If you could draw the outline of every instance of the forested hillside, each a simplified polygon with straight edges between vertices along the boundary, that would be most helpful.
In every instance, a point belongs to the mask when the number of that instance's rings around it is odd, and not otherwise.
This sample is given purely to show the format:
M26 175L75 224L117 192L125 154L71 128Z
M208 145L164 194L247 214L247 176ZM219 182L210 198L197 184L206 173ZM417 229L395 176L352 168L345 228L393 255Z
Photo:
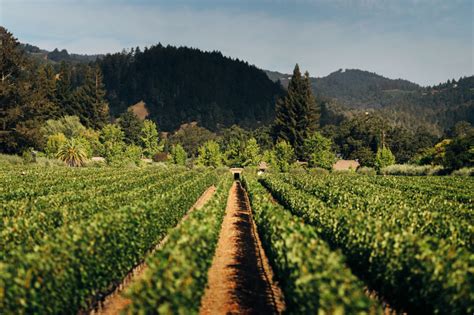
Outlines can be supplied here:
M104 77L111 113L115 115L124 111L130 105L142 100L146 103L150 116L163 130L171 130L186 122L197 121L201 125L212 130L236 124L246 127L255 127L273 121L275 99L284 93L280 85L269 80L264 72L245 62L224 57L220 52L205 52L191 48L156 45L142 51L138 48L132 51L107 55L99 61Z
M93 62L97 60L97 58L104 56L102 55L96 55L78 54L70 53L65 49L60 49L56 48L52 51L48 51L40 48L36 46L27 43L25 44L20 44L20 49L27 53L31 56L39 60L55 62L67 62L82 63Z
M390 104L393 99L402 96L411 94L421 89L417 84L401 79L392 80L371 72L354 69L341 70L341 69L332 73L325 77L311 79L313 90L315 94L337 99L341 103L349 107L354 108L368 107L375 108Z
M174 130L183 123L196 121L201 125L214 131L235 124L248 128L264 125L273 121L275 99L285 93L278 83L286 87L292 75L271 71L263 71L245 62L224 57L220 52L206 52L191 48L156 45L143 51L138 48L109 55L79 55L58 49L47 51L28 44L22 44L21 48L40 63L51 63L57 67L63 62L76 65L72 70L85 64L98 62L102 71L111 114L116 117L130 106L144 100L150 113L150 118L156 121L163 130ZM474 77L461 78L457 81L451 80L433 87L422 87L404 79L390 79L371 72L355 69L341 69L323 77L311 78L313 92L319 100L325 100L330 113L322 117L322 124L337 124L343 116L348 116L369 110L378 112L396 125L414 130L422 127L439 136L463 120L474 124L474 106L472 100ZM76 76L75 81L81 81L81 75Z
M385 116L394 123L408 128L422 126L428 126L434 134L439 134L454 126L457 121L464 120L474 123L474 108L472 96L474 89L474 80L473 76L448 81L433 87L422 87L414 83L400 79L393 80L370 72L353 69L335 71L325 77L311 78L313 92L320 98L328 98L333 100L338 104L334 107L339 112L346 112L371 109L376 111ZM268 77L274 81L280 81L283 86L287 85L291 75L267 71Z

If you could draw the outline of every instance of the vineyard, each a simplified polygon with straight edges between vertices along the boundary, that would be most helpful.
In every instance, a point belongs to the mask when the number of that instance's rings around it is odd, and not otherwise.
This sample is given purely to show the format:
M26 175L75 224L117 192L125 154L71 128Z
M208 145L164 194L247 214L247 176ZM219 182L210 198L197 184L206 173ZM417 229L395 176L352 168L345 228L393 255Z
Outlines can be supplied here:
M461 314L472 313L474 309L474 257L472 252L473 240L474 191L472 179L442 178L431 178L342 176L274 175L265 178L260 181L280 204L292 213L292 218L302 218L302 230L309 229L330 248L341 254L354 275L364 282L365 286L389 303L392 307L412 313ZM279 248L270 234L267 246ZM293 268L283 265L283 279ZM250 192L255 185L258 192L258 184L251 182ZM259 208L257 200L254 210ZM282 260L287 262L291 257ZM269 220L265 214L264 220ZM343 279L350 279L349 275Z
M250 311L255 297L267 304L255 309L273 313L306 314L380 314L389 309L415 314L466 314L474 312L474 256L473 251L474 179L452 177L411 177L287 174L269 174L259 177L244 169L242 182L233 182L229 170L193 169L174 167L114 168L48 168L17 166L0 167L1 228L0 233L0 308L2 314L55 314L100 312L107 307L104 301L115 293L127 299L121 311L131 314L212 314L217 304L221 313ZM232 293L221 295L218 291L229 282ZM145 269L139 277L132 274L138 266ZM211 187L212 191L206 200L200 200ZM126 277L133 277L129 284L123 284Z

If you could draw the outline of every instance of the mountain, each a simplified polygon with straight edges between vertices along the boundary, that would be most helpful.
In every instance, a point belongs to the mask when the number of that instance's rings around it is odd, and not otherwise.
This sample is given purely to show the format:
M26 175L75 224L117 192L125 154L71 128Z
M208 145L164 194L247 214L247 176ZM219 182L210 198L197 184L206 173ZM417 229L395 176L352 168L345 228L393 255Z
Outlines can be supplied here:
M317 95L329 98L335 99L340 103L350 108L377 108L390 103L389 100L399 95L404 95L419 91L422 88L418 85L409 81L400 79L390 79L371 72L355 69L340 69L325 77L311 78L313 92ZM291 75L281 73L273 71L266 71L268 77L275 82L280 81L282 85L286 87L291 77Z
M116 115L126 110L128 106L143 100L152 117L163 130L172 130L187 122L196 121L202 126L212 130L237 124L244 127L253 128L272 122L274 117L274 105L277 97L283 95L284 89L277 83L272 82L263 71L241 60L225 57L219 52L207 52L192 48L165 46L159 44L142 50L138 48L127 52L106 55L98 60L102 71L112 114Z
M311 81L315 94L337 99L341 104L354 108L375 108L390 104L393 99L402 96L416 92L420 90L420 86L409 81L400 79L393 80L371 72L354 69L341 70L341 69L322 78L312 78Z
M390 79L371 72L355 69L340 70L323 77L311 78L313 91L319 98L334 100L337 104L337 110L341 112L375 110L383 114L397 124L414 129L420 125L429 126L433 133L440 133L452 127L457 121L464 120L474 123L474 111L472 93L474 89L474 76L461 78L457 81L452 80L434 87L422 87L409 81L401 79ZM288 84L291 75L270 71L266 71L268 77L275 82L280 81L284 87Z
M32 57L38 60L48 60L52 62L61 62L61 61L77 63L86 63L95 61L99 58L105 56L100 54L91 55L83 54L78 54L70 53L65 49L60 50L56 48L52 51L48 51L27 43L20 44L20 48Z

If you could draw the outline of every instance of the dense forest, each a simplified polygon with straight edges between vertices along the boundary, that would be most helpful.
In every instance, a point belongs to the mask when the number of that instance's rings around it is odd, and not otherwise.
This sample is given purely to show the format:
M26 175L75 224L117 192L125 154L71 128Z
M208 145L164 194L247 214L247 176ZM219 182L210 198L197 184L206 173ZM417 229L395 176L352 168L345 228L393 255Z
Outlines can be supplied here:
M220 52L204 52L197 49L182 47L163 46L159 44L143 50L138 49L106 56L98 61L102 71L112 114L123 112L129 106L140 101L145 102L152 118L165 130L172 130L187 122L196 121L201 125L212 130L237 124L244 127L251 128L270 123L274 117L274 105L276 98L284 94L280 85L269 80L264 72L245 62L224 57Z

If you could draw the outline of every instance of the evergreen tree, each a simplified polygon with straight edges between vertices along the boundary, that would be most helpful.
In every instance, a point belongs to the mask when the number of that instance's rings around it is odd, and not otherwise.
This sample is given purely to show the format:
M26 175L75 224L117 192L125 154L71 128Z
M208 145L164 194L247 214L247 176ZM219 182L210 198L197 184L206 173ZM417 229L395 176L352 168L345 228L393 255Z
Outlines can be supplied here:
M23 98L28 95L27 82L28 78L27 75L28 63L24 54L19 48L19 43L12 33L8 32L4 27L0 26L0 122L0 150L3 152L19 152L24 148L32 145L29 143L23 143L18 131L23 130L29 130L28 124L18 125L23 117Z
M88 67L86 71L84 84L75 91L74 98L73 110L77 111L78 114L84 124L88 127L96 129L99 129L107 123L109 115L109 111L108 104L105 98L105 88L102 79L102 75L98 67Z
M446 145L445 150L444 156L442 162L444 167L450 170L458 169L462 167L474 167L474 128L469 124L464 124L462 125L457 125L458 129L456 133L457 137L453 139L450 143Z
M71 75L71 71L69 67L63 60L60 65L59 71L57 75L56 88L55 98L57 103L61 108L63 114L67 114L74 115L72 104L72 98Z
M302 76L298 65L296 65L291 79L288 86L288 93L284 98L277 101L276 108L276 115L274 125L274 135L277 141L282 140L288 141L294 148L298 159L304 159L304 151L303 147L304 141L309 135L317 129L319 121L319 110L314 96L312 92L308 71Z
M37 74L33 83L32 91L24 99L23 109L24 113L23 117L41 121L45 121L49 118L58 118L60 115L60 108L56 102L55 92L56 88L56 83L55 74L52 66L48 64L40 67L37 71Z
M125 112L119 117L118 122L125 135L125 139L124 139L127 144L131 144L140 145L141 139L141 134L144 124L131 109L130 109Z
M40 67L38 71L38 78L35 86L35 90L50 102L55 102L56 86L56 75L53 68L51 64L47 64Z
M385 167L395 164L395 156L394 156L389 148L383 144L377 151L375 161L375 166L377 170L380 170Z
M143 144L144 150L144 155L149 158L152 158L154 154L155 154L162 150L159 144L158 132L156 124L150 120L144 120L143 127L141 133L141 140Z

